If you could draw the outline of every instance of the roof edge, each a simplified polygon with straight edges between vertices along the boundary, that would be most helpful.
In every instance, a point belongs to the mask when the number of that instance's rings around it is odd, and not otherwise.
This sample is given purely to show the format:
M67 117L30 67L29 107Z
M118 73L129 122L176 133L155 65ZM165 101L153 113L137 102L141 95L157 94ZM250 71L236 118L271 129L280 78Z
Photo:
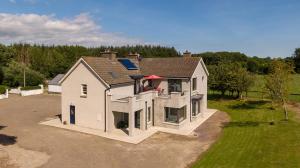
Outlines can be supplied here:
M76 68L80 63L84 63L84 65L86 65L88 69L92 71L92 72L97 78L100 82L104 83L105 86L109 88L110 86L107 82L100 77L99 74L97 74L93 68L85 61L83 57L81 57L68 71L65 75L59 82L60 86L64 81Z

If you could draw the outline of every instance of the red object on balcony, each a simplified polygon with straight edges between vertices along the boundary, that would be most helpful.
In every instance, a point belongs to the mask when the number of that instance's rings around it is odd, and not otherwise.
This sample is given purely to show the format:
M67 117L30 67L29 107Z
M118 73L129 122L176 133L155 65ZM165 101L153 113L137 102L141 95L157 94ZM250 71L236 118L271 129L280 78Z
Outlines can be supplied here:
M149 75L151 76L147 76L143 79L152 79L150 80L155 79L162 79L162 77L155 75Z

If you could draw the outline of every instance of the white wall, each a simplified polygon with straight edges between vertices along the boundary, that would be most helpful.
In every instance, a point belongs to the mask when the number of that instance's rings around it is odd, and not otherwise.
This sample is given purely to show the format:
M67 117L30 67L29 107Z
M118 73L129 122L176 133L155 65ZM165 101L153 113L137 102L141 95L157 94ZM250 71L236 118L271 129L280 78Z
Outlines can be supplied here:
M61 93L61 89L62 91L61 86L57 85L56 85L48 85L48 92L59 93Z
M134 85L132 84L130 85L124 86L114 87L116 88L111 88L108 92L108 94L110 94L114 96L111 98L115 99L118 99L126 97L133 96L134 94Z
M207 81L208 77L202 65L201 66L201 62L200 61L196 68L193 75L192 74L192 78L196 78L195 77L197 78L197 89L193 91L192 90L192 95L198 94L202 94L204 95L201 102L201 109L202 111L207 109ZM191 78L191 83L192 81L192 79ZM202 79L203 76L203 81Z
M21 92L21 96L27 96L36 95L43 94L44 89L43 85L38 85L42 88L41 89L27 90L21 90L20 94Z
M70 122L70 105L75 105L75 124L80 126L104 130L104 123L105 99L104 93L106 88L104 84L96 78L96 76L81 62L70 75L63 81L62 85L62 121ZM82 99L81 95L81 84L87 84L87 97Z

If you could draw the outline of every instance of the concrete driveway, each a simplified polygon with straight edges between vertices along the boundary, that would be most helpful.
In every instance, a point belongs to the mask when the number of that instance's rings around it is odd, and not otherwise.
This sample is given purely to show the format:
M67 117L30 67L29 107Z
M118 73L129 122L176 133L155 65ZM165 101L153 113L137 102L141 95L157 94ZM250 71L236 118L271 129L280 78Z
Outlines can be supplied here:
M202 152L206 150L216 139L220 135L222 123L230 120L225 113L217 112L203 124L194 131L199 135L191 137L175 135L164 133L157 133L139 144L135 145L86 134L66 130L37 124L49 117L51 118L60 113L60 96L56 95L41 95L25 97L21 97L16 95L10 95L9 99L0 100L0 167L7 168L21 167L28 168L40 167L47 168L61 167L68 168L88 168L99 167L107 168L114 167L130 168L141 167L146 168L150 167L175 168L179 168L186 167L196 160Z

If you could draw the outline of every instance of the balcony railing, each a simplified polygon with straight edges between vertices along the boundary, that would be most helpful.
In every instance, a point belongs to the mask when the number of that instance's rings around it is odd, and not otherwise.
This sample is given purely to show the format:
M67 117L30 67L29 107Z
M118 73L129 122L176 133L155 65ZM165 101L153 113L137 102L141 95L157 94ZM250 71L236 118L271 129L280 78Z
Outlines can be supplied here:
M153 90L149 90L151 91L142 92L134 96L126 97L123 96L123 98L114 99L114 97L120 97L120 95L115 95L110 96L110 105L111 111L127 112L136 111L143 109L144 109L146 101L150 103L154 98L157 101L161 101L162 104L163 102L163 106L167 107L180 108L187 104L188 93L187 91L181 92L171 92L171 94L167 95L162 94L160 95L159 96L158 91Z
M112 111L126 112L137 111L143 109L145 106L145 101L150 102L158 95L157 91L151 90L150 91L144 92L139 93L138 95L127 97L116 99L113 98L116 97L121 97L117 95L113 96L115 95L109 96L111 97L110 102L110 107Z

